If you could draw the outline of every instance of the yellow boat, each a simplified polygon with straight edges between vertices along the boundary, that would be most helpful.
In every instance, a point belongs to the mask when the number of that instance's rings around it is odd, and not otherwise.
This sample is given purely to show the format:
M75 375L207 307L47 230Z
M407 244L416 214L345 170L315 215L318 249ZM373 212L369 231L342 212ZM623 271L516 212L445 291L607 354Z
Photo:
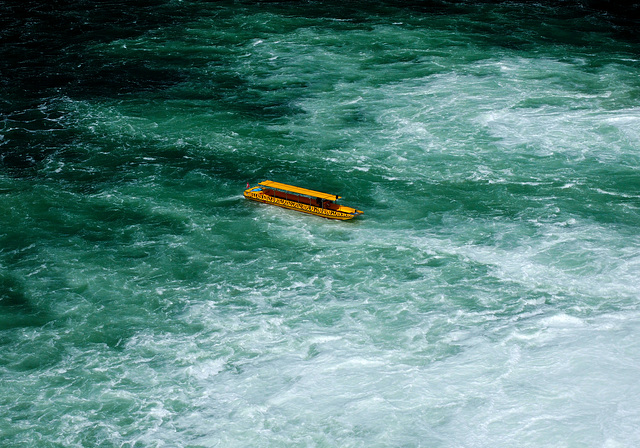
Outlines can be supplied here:
M274 205L331 219L348 220L364 213L351 207L340 205L336 203L340 196L325 193L267 180L259 183L257 186L247 188L244 192L244 197L251 200Z

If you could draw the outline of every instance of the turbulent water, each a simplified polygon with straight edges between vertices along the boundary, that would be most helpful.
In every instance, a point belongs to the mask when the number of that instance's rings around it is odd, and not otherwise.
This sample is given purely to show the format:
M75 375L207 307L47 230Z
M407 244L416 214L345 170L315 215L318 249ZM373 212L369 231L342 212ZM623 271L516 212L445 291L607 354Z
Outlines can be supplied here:
M206 2L193 1L77 2L0 2L0 445L8 447L631 447L640 445L640 42L635 21L578 3ZM342 223L244 200L244 187L267 179L343 195L342 203L365 211L361 218Z

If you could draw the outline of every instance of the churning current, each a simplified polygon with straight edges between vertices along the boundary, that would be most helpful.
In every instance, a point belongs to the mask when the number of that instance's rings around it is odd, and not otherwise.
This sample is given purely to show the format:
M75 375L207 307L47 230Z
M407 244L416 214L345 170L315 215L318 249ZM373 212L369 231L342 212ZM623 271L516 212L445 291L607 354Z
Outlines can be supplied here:
M596 2L218 2L187 1L97 2L0 2L0 445L8 447L629 447L640 444L640 42L632 13L598 9ZM335 194L365 214L348 222L338 222L244 200L242 189L267 179Z

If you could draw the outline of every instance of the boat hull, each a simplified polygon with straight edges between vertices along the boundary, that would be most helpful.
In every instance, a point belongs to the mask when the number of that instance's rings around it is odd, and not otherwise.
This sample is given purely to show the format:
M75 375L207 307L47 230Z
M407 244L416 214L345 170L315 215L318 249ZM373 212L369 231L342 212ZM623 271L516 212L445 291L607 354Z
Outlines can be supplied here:
M268 195L260 191L256 191L254 187L244 191L244 197L250 200L258 202L270 204L289 209L330 219L345 220L351 219L363 213L349 207L339 206L337 210L319 207L309 204L302 203L285 199Z

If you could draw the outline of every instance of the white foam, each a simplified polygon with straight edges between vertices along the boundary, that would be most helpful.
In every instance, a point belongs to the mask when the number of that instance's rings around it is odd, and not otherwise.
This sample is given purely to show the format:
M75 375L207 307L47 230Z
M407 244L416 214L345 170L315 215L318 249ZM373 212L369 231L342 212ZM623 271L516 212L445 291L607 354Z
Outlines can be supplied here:
M572 327L585 325L582 319L562 313L561 313L542 320L541 322L543 326L550 327Z

